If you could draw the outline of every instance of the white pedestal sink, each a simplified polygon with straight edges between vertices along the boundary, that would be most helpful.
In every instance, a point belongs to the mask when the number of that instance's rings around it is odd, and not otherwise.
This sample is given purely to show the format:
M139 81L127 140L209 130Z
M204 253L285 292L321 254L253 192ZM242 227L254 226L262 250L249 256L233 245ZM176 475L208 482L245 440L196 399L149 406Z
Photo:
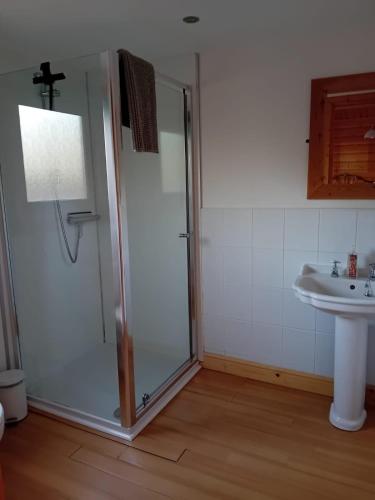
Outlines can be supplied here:
M346 431L356 431L362 427L366 418L366 412L364 408L366 381L368 320L375 316L375 297L364 296L366 279L362 278L352 279L344 276L336 278L330 276L330 266L325 265L305 264L293 287L296 295L301 301L335 316L334 400L331 406L329 420L335 426Z

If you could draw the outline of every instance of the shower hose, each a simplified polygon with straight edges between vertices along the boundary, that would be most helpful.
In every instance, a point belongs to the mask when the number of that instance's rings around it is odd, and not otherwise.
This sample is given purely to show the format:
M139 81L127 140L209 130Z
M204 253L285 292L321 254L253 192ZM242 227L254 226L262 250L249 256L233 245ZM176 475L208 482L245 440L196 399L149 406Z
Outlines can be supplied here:
M62 234L66 250L70 260L73 264L77 262L79 250L79 245L82 234L82 229L81 224L77 224L77 232L75 248L73 253L70 247L66 232L65 226L62 213L60 202L59 200L56 200L55 203L59 219Z
M71 250L67 235L61 208L60 200L56 200L55 205L57 212L63 238L63 239L67 254L71 263L75 264L78 260L79 248L80 241L82 234L82 228L80 223L76 224L77 231L75 247L73 251ZM52 111L54 110L54 89L53 85L49 85L49 110ZM41 95L42 97L43 107L45 107L45 102L44 98L46 94L47 88L45 88Z

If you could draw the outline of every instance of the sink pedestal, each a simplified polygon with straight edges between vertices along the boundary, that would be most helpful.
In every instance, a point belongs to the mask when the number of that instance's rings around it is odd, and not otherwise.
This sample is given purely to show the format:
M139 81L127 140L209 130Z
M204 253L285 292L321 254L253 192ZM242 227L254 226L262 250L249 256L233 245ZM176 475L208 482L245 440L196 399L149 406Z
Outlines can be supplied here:
M330 420L331 424L340 429L348 431L354 431L358 430L363 426L367 414L364 408L366 384L367 350L368 324L368 320L362 317L336 316L335 321L335 356L334 379L334 400L331 406L330 415Z

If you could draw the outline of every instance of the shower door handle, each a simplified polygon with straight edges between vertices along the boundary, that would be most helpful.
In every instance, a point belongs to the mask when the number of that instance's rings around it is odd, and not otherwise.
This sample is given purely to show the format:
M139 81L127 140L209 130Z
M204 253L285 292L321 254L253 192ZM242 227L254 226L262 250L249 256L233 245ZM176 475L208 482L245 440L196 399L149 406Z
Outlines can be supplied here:
M179 238L186 238L186 239L190 238L190 233L179 233Z

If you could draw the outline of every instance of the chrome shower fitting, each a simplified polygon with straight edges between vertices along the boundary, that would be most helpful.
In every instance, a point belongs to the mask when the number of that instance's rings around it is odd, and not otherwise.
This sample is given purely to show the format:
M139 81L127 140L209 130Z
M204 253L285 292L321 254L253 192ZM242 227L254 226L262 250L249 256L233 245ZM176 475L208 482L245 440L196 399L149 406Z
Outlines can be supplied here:
M59 199L55 203L60 223L61 230L67 252L70 260L73 264L77 262L79 250L79 243L82 236L82 228L81 223L77 223L77 232L75 248L73 253L70 247L66 232L65 226L62 214L61 205Z

